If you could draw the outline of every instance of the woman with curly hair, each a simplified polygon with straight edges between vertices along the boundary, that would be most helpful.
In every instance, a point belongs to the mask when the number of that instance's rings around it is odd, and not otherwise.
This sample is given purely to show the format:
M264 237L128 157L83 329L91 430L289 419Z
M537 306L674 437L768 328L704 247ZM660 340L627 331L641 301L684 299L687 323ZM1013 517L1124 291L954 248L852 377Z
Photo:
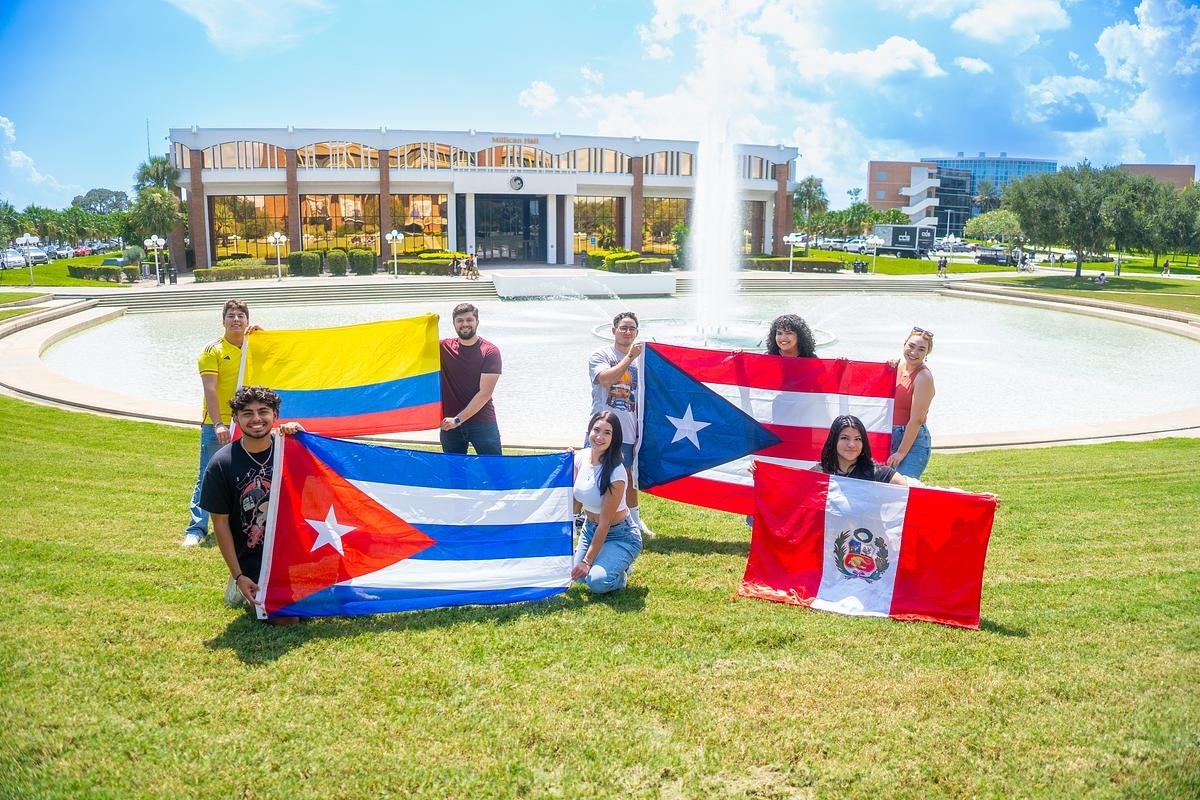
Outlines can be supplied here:
M815 339L807 323L796 314L784 314L776 318L771 324L766 341L767 354L787 357L816 358Z

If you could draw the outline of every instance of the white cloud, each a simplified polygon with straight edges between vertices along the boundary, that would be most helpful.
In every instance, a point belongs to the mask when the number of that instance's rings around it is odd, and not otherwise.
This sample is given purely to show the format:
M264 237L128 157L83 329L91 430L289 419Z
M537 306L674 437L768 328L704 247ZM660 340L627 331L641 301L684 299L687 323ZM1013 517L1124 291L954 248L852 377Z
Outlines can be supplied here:
M1020 50L1037 43L1041 32L1061 29L1070 26L1070 18L1059 0L980 0L976 7L960 15L954 20L951 27L960 33L979 40L995 44L1006 43L1017 44Z
M964 71L972 74L989 73L993 73L993 68L987 61L972 57L956 57L953 62Z
M840 115L832 103L811 103L802 101L796 105L794 117L802 121L791 133L791 142L801 150L796 167L796 179L812 174L822 178L831 207L842 208L849 205L847 190L856 187L866 189L868 176L867 162L881 154L903 154L912 150L911 145L889 139L869 137L861 131L848 119Z
M959 13L963 9L974 5L975 0L938 0L938 2L912 2L912 0L878 0L878 5L886 11L894 13L902 13L911 19L918 19L924 17L947 18Z
M34 159L21 150L11 149L4 152L4 159L12 171L29 182L34 184L56 189L62 188L58 181L51 176L41 172L35 167Z
M323 28L322 18L330 16L336 10L323 0L257 0L249 4L242 0L166 0L178 9L201 23L216 47L231 53L244 53L266 45L275 49L289 46Z
M518 105L531 110L536 114L543 113L557 104L558 98L556 90L549 84L543 81L536 80L531 83L529 87L521 91L518 96Z
M580 73L585 82L592 84L602 84L604 79L603 73L597 70L595 70L586 65L580 68Z
M916 72L926 77L940 77L946 75L945 71L940 67L934 54L914 40L892 35L873 50L862 50L855 52L833 52L819 48L813 49L798 49L792 54L802 77L815 80L837 75L845 75L864 82L872 82L901 73Z
M10 143L15 142L15 124L8 118L0 115L0 130L3 134L3 138Z

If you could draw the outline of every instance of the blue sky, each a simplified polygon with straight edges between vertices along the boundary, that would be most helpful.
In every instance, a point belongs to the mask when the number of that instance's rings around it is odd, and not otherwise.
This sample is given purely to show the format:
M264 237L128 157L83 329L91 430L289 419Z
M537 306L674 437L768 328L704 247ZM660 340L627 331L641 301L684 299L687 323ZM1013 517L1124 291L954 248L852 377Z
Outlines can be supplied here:
M0 196L20 208L32 203L60 208L91 187L131 190L133 172L147 154L147 118L151 152L164 153L169 127L377 127L698 138L714 118L727 118L731 135L744 142L793 145L802 152L796 173L823 177L834 208L847 205L846 190L867 185L866 161L983 152L1098 163L1196 163L1200 156L1200 5L1173 1L1063 0L792 0L609 0L404 3L373 0L124 0L118 3L75 0L5 0L0 6Z

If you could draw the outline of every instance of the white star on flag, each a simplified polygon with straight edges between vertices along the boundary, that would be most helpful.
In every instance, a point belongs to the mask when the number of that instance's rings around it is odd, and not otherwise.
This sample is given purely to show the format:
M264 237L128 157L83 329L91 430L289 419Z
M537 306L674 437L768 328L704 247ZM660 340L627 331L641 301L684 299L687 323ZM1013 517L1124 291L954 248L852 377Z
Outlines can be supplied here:
M337 522L333 507L331 505L325 520L318 520L306 519L307 523L317 532L318 536L309 552L314 552L322 546L327 544L335 549L339 554L344 556L342 537L348 533L355 530L356 526L344 525Z
M694 420L691 406L689 403L682 418L677 418L667 415L667 419L675 426L676 431L670 443L674 443L684 438L690 441L700 450L700 445L697 433L713 423L707 422L702 422Z

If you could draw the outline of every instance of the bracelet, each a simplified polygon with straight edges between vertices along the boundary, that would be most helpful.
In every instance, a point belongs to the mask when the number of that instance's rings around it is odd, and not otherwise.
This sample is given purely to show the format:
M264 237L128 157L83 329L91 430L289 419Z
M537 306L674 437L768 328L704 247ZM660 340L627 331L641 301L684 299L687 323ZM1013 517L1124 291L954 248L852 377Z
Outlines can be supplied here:
M592 563L585 559L581 559L580 563L584 565L590 570L590 569L593 565Z
M234 578L235 585L237 584L241 577L245 577L245 573L243 572L239 572Z

